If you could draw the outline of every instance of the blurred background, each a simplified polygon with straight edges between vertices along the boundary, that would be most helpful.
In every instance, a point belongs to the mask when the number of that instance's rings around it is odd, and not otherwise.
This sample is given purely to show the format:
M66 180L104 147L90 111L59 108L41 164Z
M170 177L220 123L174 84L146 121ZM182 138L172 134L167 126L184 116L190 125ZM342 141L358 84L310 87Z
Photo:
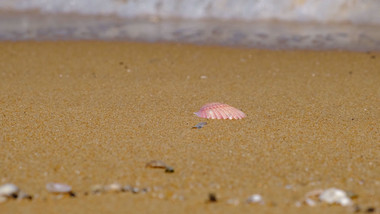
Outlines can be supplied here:
M228 0L0 0L0 40L92 40L96 39L107 40L125 40L155 42L177 42L218 45L229 45L252 48L289 49L337 49L361 51L380 51L380 0L374 0Z

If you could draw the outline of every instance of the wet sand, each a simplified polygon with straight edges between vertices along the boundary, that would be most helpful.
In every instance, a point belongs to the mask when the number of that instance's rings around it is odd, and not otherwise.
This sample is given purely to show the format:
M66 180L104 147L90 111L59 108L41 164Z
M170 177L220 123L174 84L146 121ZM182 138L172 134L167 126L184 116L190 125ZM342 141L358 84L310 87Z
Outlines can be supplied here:
M288 213L351 213L353 208L322 204L312 207L304 204L295 206L309 191L334 187L355 193L358 197L353 200L363 212L370 207L380 210L380 137L379 133L380 111L380 54L331 51L318 52L306 51L281 51L238 49L223 47L208 47L174 44L147 44L119 42L1 42L0 47L0 135L1 168L0 184L13 183L35 198L31 200L11 200L0 204L0 213L170 213L241 213L245 212ZM237 121L208 120L196 117L193 113L207 102L223 102L240 109L247 114L247 118ZM114 182L149 189L145 194L122 193L86 194L94 184L109 184ZM60 198L47 192L44 185L50 181L70 184L77 196ZM175 173L166 173L161 169L146 168L145 164L152 160L162 160L175 169ZM264 204L246 204L245 200L255 192L263 197ZM216 193L217 203L207 203L208 193ZM196 123L207 121L207 125L201 129L191 129ZM241 202L236 205L228 204L229 199Z

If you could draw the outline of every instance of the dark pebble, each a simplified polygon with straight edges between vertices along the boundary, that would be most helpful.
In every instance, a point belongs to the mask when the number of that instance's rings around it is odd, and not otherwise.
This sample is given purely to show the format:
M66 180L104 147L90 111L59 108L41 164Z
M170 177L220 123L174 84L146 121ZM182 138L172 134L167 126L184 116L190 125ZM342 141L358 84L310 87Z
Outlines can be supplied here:
M209 200L207 201L212 202L217 202L217 198L215 194L213 193L209 193Z
M168 165L165 169L165 172L168 173L174 173L175 172L174 168L173 168L169 166Z
M375 208L374 207L370 207L368 208L367 208L366 212L370 213L375 212Z

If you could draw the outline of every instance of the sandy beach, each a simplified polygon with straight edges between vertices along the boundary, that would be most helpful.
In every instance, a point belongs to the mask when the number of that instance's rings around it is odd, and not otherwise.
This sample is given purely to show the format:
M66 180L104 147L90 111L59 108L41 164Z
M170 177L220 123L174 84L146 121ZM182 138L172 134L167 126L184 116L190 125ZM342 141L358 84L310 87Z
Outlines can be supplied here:
M59 42L0 42L0 51L0 184L13 183L34 198L19 200L10 199L0 205L0 213L258 213L354 213L380 210L380 53L330 51L283 51L244 49L195 45L81 41ZM193 114L208 102L223 102L242 110L248 116L241 120L209 120L197 117ZM352 193L352 206L329 205L318 201L314 207L302 202L309 191L333 187ZM107 185L113 183L136 187L145 192L108 192L94 194L90 191L94 185ZM75 197L55 195L47 192L45 185L51 181L72 185ZM144 167L150 160L161 160L175 169L174 173L165 173L165 170ZM246 204L247 197L259 193L262 197L261 203ZM202 129L192 129L199 121L208 123ZM216 196L217 202L208 202L210 192Z

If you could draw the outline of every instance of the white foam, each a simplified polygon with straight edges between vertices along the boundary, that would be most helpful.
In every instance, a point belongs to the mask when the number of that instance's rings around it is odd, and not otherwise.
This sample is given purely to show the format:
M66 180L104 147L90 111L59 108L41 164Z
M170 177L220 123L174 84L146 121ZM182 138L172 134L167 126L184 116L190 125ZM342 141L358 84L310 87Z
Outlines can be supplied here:
M133 17L150 16L162 18L168 18L172 17L190 19L206 19L210 18L221 19L228 19L247 20L249 21L275 19L284 21L319 22L348 22L364 24L380 24L380 1L376 0L359 1L355 0L281 0L226 0L222 1L204 0L136 0L132 1L122 0L0 0L0 10L13 11L38 10L44 13L76 13L86 15L114 15L122 17Z

